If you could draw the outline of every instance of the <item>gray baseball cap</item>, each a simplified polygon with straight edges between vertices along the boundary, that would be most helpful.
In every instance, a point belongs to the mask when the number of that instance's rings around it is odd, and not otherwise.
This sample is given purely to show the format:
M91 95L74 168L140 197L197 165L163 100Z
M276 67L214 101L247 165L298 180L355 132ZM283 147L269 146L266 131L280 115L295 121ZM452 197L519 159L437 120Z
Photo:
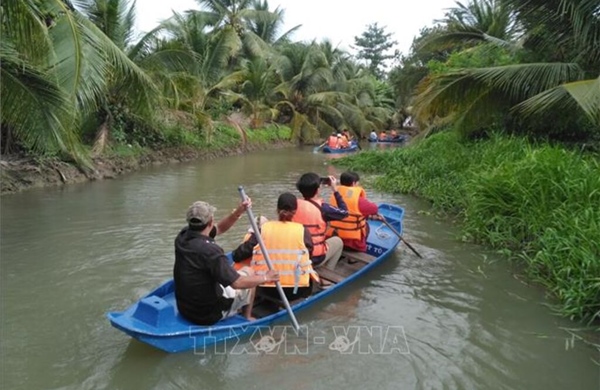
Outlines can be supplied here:
M213 219L214 213L217 209L206 202L202 201L196 201L189 207L186 216L186 220L190 226L202 226L207 225L209 221Z

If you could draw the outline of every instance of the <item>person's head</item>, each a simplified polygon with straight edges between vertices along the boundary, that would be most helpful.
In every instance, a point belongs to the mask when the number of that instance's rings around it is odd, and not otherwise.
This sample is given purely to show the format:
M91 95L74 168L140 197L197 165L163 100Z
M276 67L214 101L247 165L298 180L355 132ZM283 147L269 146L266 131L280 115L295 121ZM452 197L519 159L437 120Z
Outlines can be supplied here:
M296 187L305 199L310 199L316 196L317 193L320 186L320 177L318 174L311 172L302 175L296 183Z
M278 217L279 221L291 221L296 212L297 208L297 199L295 195L286 192L280 195L277 202L277 209Z
M341 138L342 134L341 133L337 133L337 137L340 138Z
M352 186L356 184L359 180L359 176L357 173L348 171L343 173L342 173L340 177L340 184L344 186Z
M216 208L212 206L206 202L202 201L195 201L188 209L186 215L186 220L190 229L196 231L203 231L213 223L214 215Z

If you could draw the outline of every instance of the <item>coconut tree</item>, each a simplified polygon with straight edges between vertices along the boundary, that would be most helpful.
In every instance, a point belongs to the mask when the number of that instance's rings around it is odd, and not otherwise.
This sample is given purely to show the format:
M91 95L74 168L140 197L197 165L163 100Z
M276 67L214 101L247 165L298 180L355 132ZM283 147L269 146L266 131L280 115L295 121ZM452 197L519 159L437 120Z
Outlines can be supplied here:
M84 158L78 133L82 119L95 111L99 100L105 95L112 79L118 84L120 93L128 97L132 108L139 110L150 109L152 98L155 94L154 85L145 73L136 65L99 29L68 2L57 0L50 0L42 2L13 0L2 2L2 32L3 40L1 64L3 74L2 91L2 128L11 134L5 139L15 138L40 151L51 151L59 148L69 152L81 162ZM26 94L30 94L28 99L12 100ZM46 120L37 122L35 118L46 118Z
M225 78L222 82L226 82L228 78L240 83L237 89L240 92L225 91L224 95L232 98L237 101L241 102L246 112L251 117L251 128L257 128L262 126L265 120L269 121L276 118L278 112L273 107L272 103L274 96L275 87L280 84L281 80L277 74L274 66L262 58L256 58L249 60L244 60L239 71L233 73Z
M436 21L444 27L436 30L434 34L429 34L427 38L421 42L421 49L429 50L438 49L453 49L475 45L484 42L490 42L502 46L515 48L518 44L515 40L519 35L521 26L518 22L513 7L503 0L471 0L466 4L456 1L456 7L449 8L443 19Z
M558 62L535 62L483 68L453 70L430 78L421 84L419 94L415 104L418 118L422 123L431 122L435 117L451 118L467 133L502 120L509 114L524 119L535 117L535 121L528 122L534 127L550 114L561 113L560 117L569 121L585 118L597 128L600 124L600 55L596 49L600 43L599 4L595 1L579 0L532 1L522 4L518 1L507 1L514 9L519 20L528 29L524 41L523 58L544 59L544 47L553 45L562 53ZM532 39L537 43L533 46Z
M365 116L358 105L351 86L345 76L344 69L348 64L341 64L337 67L329 62L328 58L338 58L318 44L314 42L310 44L298 43L284 45L281 49L282 56L277 59L278 72L281 76L283 81L276 89L280 100L277 105L283 115L289 118L293 136L302 141L314 141L322 135L344 128L348 128L359 134L363 128L367 127Z
M276 45L280 43L289 41L290 36L299 29L302 25L297 25L286 31L281 33L284 21L284 15L285 11L279 7L272 11L270 11L268 0L255 0L252 4L252 8L258 11L263 11L256 14L254 19L248 20L248 29L265 42L270 45Z

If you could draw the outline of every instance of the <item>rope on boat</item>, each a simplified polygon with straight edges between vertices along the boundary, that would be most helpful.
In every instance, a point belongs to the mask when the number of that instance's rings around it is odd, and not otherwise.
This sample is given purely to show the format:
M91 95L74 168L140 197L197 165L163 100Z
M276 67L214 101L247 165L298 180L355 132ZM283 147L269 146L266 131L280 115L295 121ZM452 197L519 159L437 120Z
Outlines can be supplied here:
M375 233L377 237L383 240L387 240L390 239L391 235L388 233L382 230L382 229L385 225L381 224L375 231Z

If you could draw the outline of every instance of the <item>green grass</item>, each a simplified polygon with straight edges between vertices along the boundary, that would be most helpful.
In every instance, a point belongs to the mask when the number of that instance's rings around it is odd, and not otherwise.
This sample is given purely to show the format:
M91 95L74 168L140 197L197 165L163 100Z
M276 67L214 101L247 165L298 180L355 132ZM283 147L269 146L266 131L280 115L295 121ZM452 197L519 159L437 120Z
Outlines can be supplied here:
M355 170L383 174L376 179L374 185L381 190L413 194L431 201L436 210L460 216L465 239L486 244L524 263L529 277L547 287L560 301L560 312L565 316L590 322L600 319L600 160L597 155L583 155L557 146L533 144L523 139L494 136L490 139L471 142L462 140L454 133L448 132L435 135L411 147L382 153L372 152L350 157L338 162Z

